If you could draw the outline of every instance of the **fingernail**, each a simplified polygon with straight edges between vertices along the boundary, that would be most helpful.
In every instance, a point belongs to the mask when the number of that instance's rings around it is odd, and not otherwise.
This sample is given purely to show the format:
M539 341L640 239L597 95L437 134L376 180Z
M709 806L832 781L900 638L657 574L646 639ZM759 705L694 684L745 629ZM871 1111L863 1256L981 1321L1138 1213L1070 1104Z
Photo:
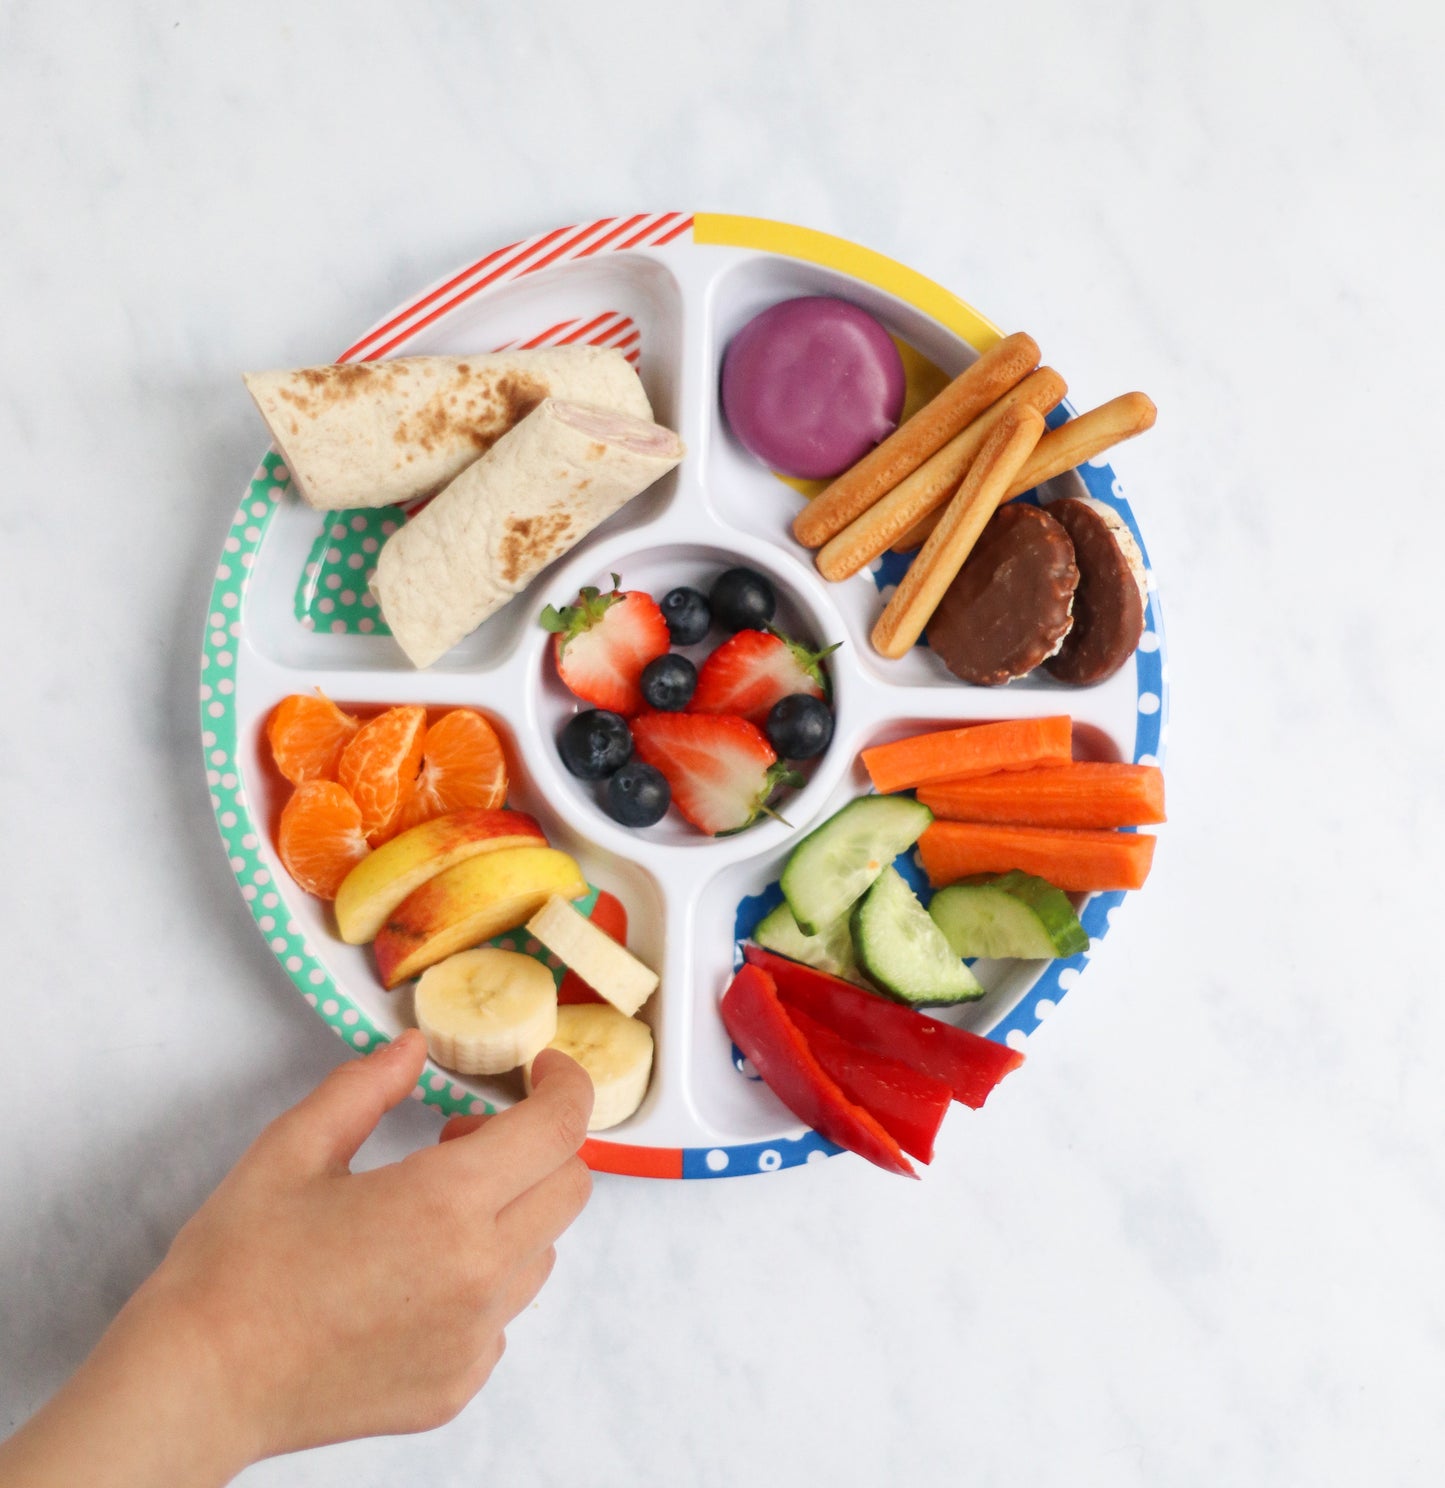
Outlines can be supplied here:
M381 1059L407 1050L418 1031L414 1029L405 1029L394 1038L374 1051L371 1057L377 1059Z

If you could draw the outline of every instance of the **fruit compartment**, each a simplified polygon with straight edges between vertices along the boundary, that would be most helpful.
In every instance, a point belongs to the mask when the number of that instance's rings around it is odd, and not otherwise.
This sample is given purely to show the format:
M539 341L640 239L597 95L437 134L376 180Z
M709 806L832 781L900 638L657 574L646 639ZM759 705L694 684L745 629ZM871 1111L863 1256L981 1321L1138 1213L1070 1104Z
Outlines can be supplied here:
M255 814L266 827L257 848L273 881L286 887L285 906L306 942L305 952L319 960L369 1023L390 1037L415 1022L412 1007L413 982L387 992L378 978L370 946L349 946L337 935L332 907L295 887L276 851L277 825L291 787L271 762L265 731L271 709L257 710L246 731L241 761ZM498 731L509 768L508 808L535 817L551 845L574 857L591 887L615 894L628 911L628 946L647 964L660 967L666 958L668 918L664 891L653 873L638 860L611 853L574 828L537 782L528 765L528 750L506 716L477 705L422 700L432 722L455 705L477 707ZM439 1072L460 1090L493 1103L508 1104L521 1096L520 1072L491 1077L463 1076L446 1070ZM654 996L638 1015L651 1026L660 1047L668 1038L666 1000ZM382 712L384 704L340 694L333 701L364 720ZM502 946L538 954L540 948L519 929L503 937ZM644 1120L649 1108L646 1104L633 1120Z
M562 764L556 740L569 719L587 708L561 682L552 659L552 638L539 628L526 647L534 655L531 722L539 743L535 768L549 796L567 813L574 827L615 851L689 855L703 850L713 863L763 850L771 841L788 837L792 825L813 815L845 762L836 741L865 703L857 684L857 672L837 651L823 663L830 680L835 718L835 741L821 757L797 765L807 784L789 791L777 807L787 821L764 820L736 837L708 838L671 811L652 828L627 828L607 817L592 783L573 777ZM783 633L817 649L842 635L841 620L827 598L777 555L753 541L743 550L710 542L679 542L640 550L602 549L588 556L585 567L571 566L538 596L537 606L568 603L583 585L610 586L612 571L620 574L625 588L643 590L658 600L673 587L685 585L706 591L720 573L741 563L761 571L772 583L779 602L773 623ZM701 643L677 649L700 666L706 656L729 638L727 632L715 624Z

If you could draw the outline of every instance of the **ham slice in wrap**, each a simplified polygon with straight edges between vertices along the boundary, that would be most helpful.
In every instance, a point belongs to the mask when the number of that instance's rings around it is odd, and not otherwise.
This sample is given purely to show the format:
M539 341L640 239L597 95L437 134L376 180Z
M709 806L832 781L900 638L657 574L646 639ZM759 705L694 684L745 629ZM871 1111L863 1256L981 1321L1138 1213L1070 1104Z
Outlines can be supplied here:
M547 564L572 548L591 530L681 461L685 446L676 434L647 420L562 400L546 399L389 539L381 550L371 585L390 630L414 666L428 667L527 584Z
M651 407L638 377L621 351L594 347L556 347L460 357L415 357L246 374L244 379L304 500L314 508L329 510L390 505L426 496L441 489L547 397L559 397L650 420Z

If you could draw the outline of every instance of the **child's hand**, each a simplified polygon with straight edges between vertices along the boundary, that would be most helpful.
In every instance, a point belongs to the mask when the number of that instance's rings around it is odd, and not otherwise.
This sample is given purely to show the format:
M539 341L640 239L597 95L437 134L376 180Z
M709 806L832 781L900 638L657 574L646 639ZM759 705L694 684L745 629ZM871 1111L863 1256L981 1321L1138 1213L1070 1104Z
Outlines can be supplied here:
M260 1457L354 1437L425 1430L453 1418L485 1382L505 1348L503 1329L538 1294L554 1263L553 1244L590 1197L591 1175L578 1157L592 1103L592 1083L577 1064L557 1052L539 1055L533 1096L492 1118L451 1122L447 1140L387 1167L352 1175L348 1164L384 1112L405 1099L424 1065L424 1040L412 1030L381 1050L337 1069L307 1098L271 1124L177 1237L163 1263L132 1299L74 1381L0 1452L0 1482L215 1484Z
M554 1265L553 1243L580 1213L591 1191L590 1173L577 1155L593 1100L590 1080L575 1062L554 1053L539 1056L533 1096L454 1141L419 1152L392 1166L352 1175L347 1165L384 1112L404 1099L420 1073L425 1053L422 1037L412 1031L377 1053L338 1068L314 1093L271 1125L181 1233L148 1287L191 1317L214 1342L257 1438L258 1456L357 1436L425 1430L453 1418L485 1382L504 1350L503 1328L534 1299Z

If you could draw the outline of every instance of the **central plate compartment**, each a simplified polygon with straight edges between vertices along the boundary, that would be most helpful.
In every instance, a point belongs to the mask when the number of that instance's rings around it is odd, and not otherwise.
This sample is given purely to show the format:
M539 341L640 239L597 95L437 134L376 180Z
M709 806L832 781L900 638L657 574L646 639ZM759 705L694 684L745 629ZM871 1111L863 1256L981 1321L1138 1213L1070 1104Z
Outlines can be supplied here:
M715 861L735 844L749 849L748 839L767 828L811 818L838 769L837 736L822 757L796 765L808 783L777 798L774 806L784 823L761 822L734 838L709 838L682 819L674 808L652 828L624 828L606 815L593 784L571 775L562 764L556 741L569 719L591 706L575 697L560 680L554 662L552 637L544 635L537 661L535 712L541 743L539 764L555 797L575 803L574 823L617 851L645 852L659 846L707 852ZM623 590L642 590L659 602L668 591L681 585L707 592L724 570L742 565L755 569L771 582L778 600L772 625L788 637L816 650L844 637L842 617L811 586L794 588L790 571L759 545L750 543L747 553L713 544L681 543L614 556L610 571L592 573L581 581L607 591L616 572ZM823 662L831 687L835 717L845 723L857 698L852 669L836 665L837 651ZM672 649L700 665L731 634L716 623L699 644ZM546 603L562 606L574 602L578 588L563 593L554 583L537 596L537 611Z

